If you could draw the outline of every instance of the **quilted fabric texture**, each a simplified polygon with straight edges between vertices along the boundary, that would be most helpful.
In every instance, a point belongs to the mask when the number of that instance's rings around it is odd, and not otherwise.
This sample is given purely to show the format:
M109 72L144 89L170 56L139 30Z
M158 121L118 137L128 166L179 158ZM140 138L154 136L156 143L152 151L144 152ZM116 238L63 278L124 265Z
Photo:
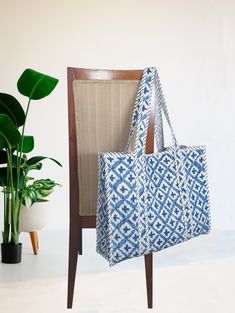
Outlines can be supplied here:
M205 147L189 147L179 146L176 141L162 93L160 84L156 83L156 110L160 109L165 115L172 133L173 146L159 152L151 154L144 154L151 98L156 70L155 68L147 68L144 72L135 104L130 133L130 139L136 129L137 133L136 140L136 148L134 152L129 151L129 141L125 152L113 153L100 153L98 158L99 164L99 182L97 206L97 221L96 225L97 241L96 251L109 261L110 266L123 260L161 250L202 234L208 233L210 228L209 199L209 193L208 189ZM155 131L155 139L163 136L159 136Z

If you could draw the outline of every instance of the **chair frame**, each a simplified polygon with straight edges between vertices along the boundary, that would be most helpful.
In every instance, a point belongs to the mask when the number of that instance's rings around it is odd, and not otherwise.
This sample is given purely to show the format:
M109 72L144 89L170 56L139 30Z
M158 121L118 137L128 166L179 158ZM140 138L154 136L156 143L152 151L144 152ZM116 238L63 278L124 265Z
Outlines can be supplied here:
M78 173L77 156L78 158L77 149L76 127L75 114L75 108L73 90L73 80L140 80L143 72L143 70L104 70L67 67L68 93L68 114L69 136L69 164L70 198L70 214L69 237L69 249L68 272L68 283L67 304L67 308L72 308L78 255L82 255L82 230L85 228L96 228L96 216L84 215L79 215L79 184ZM153 257L152 253L144 256L145 262L146 284L148 309L153 307ZM154 105L152 105L150 113L149 124L146 142L146 153L153 153L154 149Z

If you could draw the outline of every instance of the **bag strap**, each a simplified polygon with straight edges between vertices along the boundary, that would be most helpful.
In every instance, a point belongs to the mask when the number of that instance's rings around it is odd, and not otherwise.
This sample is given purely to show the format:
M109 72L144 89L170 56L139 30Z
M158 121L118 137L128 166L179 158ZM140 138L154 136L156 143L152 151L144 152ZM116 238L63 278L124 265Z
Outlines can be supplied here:
M130 130L130 131L127 144L124 150L124 152L130 152L131 143L135 132L136 132L139 127L142 118L143 118L141 113L143 109L142 110L143 102L143 98L149 88L149 83L153 74L154 69L152 68L144 68L143 73L138 90L133 110L131 123ZM136 137L137 139L137 134ZM136 149L136 144L135 147Z
M148 74L146 78L146 84L144 89L143 96L141 99L140 106L140 121L137 125L136 137L135 144L135 152L137 156L141 155L145 153L145 149L146 143L149 120L151 105L153 93L154 77L155 68L152 67L147 70Z
M156 97L157 92L156 88L156 84L154 85L155 91L155 103L154 122L154 139L157 149L159 152L164 150L164 136L163 125L162 112L161 107L156 101L157 95Z
M178 146L177 142L170 119L165 99L163 93L158 73L156 68L152 67L144 69L142 78L140 84L135 103L133 111L131 124L129 137L128 142L124 151L129 153L132 139L136 130L135 152L140 153L144 153L146 143L146 139L148 126L152 95L153 95L153 82L154 80L155 94L155 109L154 132L155 141L158 151L162 151L164 148L164 138L162 116L162 112L163 112L170 130L173 144L174 148Z
M161 82L156 68L155 70L155 85L156 89L155 96L156 100L155 113L155 141L157 144L157 146L161 145L164 149L163 133L162 120L162 116L160 112L163 111L165 117L168 125L170 129L173 145L174 147L178 147L177 141L176 138L169 115L164 95L162 89ZM161 125L159 126L157 128L157 125Z

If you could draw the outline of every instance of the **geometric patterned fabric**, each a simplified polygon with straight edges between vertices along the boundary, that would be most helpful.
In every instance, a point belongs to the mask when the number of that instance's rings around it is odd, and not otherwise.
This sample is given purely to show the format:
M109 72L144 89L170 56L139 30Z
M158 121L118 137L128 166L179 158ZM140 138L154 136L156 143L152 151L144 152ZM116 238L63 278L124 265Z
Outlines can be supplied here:
M99 153L98 157L99 167L96 227L96 251L109 261L110 266L129 258L156 252L189 239L209 232L210 228L209 196L206 159L206 151L204 146L193 147L179 146L176 140L170 120L157 71L152 67L144 70L133 112L129 139L125 152ZM151 101L153 93L154 85L156 89L155 98L155 115L160 119L160 111L164 113L172 135L172 146L152 154L145 154L145 147ZM158 147L164 145L161 141L163 137L162 124L155 119L155 140ZM130 151L130 142L136 130L135 152Z

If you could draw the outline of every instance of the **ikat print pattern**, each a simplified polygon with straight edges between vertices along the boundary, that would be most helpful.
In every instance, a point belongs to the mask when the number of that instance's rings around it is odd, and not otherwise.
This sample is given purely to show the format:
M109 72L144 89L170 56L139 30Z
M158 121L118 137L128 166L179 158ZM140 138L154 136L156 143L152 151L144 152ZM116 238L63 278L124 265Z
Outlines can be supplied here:
M96 233L97 237L96 248L97 252L107 259L111 266L123 260L161 250L197 236L208 233L210 228L209 199L205 146L193 147L183 147L175 145L158 153L144 154L144 143L146 139L146 135L155 68L145 69L134 109L130 134L131 138L135 126L137 130L136 152L129 151L116 153L100 153L98 158L99 166L99 178L97 208Z

